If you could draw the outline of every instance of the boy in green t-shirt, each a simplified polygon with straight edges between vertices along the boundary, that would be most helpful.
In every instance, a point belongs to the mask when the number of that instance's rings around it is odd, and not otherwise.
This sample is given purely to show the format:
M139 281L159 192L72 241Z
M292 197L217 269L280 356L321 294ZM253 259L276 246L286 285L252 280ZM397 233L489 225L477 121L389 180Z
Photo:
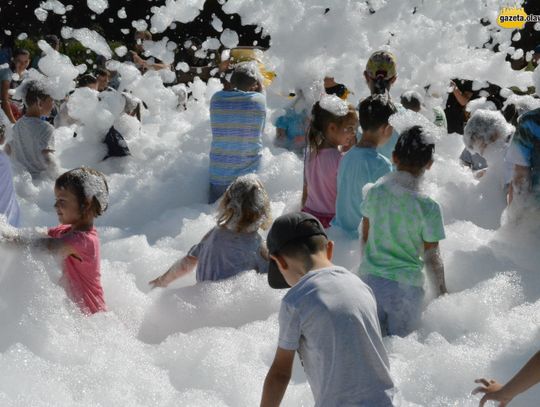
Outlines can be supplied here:
M421 316L424 294L423 286L424 278L422 271L424 264L435 280L437 296L446 293L443 264L440 255L438 242L445 237L440 205L420 191L419 186L422 174L433 164L434 144L425 130L419 126L414 126L401 133L393 153L393 160L397 167L397 171L384 177L369 189L362 204L362 239L365 246L360 271L365 282L372 288L378 304L378 314L383 334L405 336L417 327Z

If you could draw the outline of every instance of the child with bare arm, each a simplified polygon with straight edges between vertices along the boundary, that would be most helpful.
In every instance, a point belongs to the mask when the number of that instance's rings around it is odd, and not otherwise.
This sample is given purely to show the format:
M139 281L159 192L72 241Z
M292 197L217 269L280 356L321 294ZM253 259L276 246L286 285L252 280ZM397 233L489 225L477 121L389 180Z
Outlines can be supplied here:
M473 390L472 394L484 393L479 405L481 407L489 400L498 401L500 407L505 407L517 396L540 382L540 350L532 357L529 360L516 375L505 384L502 385L493 380L477 379L475 382L482 385Z
M72 170L63 174L56 180L54 190L56 199L55 208L61 225L48 229L47 237L25 237L19 232L10 234L3 231L1 236L6 240L20 246L41 246L62 257L63 262L61 283L65 288L69 296L80 308L86 315L106 310L103 288L101 284L100 263L100 249L99 238L94 223L94 219L102 214L108 208L108 186L104 175L95 170L83 167Z
M398 170L384 177L369 189L362 204L362 239L365 245L360 270L364 280L373 290L377 302L379 318L383 334L405 336L417 328L421 315L424 298L423 284L425 279L422 271L424 263L429 274L434 277L436 294L441 295L447 293L444 275L444 268L439 251L439 241L445 238L444 228L440 206L420 189L421 176L433 164L434 143L427 131L419 126L414 126L400 134L393 153L393 160Z
M271 216L268 196L262 184L254 174L238 177L227 189L220 202L217 225L204 236L200 243L193 246L185 256L176 262L161 276L148 283L154 287L166 287L172 282L197 268L196 277L197 281L214 281L229 278L243 271L255 269L260 273L266 273L268 264L263 240L257 230L267 228L271 220Z

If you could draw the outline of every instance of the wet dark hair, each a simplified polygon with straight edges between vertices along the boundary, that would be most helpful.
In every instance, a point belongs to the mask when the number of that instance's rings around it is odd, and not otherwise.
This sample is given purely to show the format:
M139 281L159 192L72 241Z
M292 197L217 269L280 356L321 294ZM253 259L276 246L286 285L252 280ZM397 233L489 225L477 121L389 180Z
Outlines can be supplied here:
M417 112L421 110L422 102L421 95L414 91L407 91L403 93L400 98L400 101L404 108Z
M434 144L430 142L423 127L416 125L402 132L397 142L393 152L398 160L400 164L420 169L427 165L433 158L435 146Z
M256 77L252 76L241 70L234 70L232 74L230 79L230 83L232 87L240 90L245 91L249 90L253 85L257 84L258 80Z
M316 102L313 106L311 114L311 119L307 137L307 142L309 150L318 154L321 146L325 139L324 135L328 127L332 123L334 123L340 127L347 119L353 117L357 120L358 116L354 106L348 104L349 109L346 115L342 116L337 116L321 107L319 102Z
M363 131L377 131L382 125L387 125L390 116L397 112L396 107L387 95L374 94L361 101L358 107L360 125Z
M25 86L25 92L24 102L27 107L29 107L37 103L39 100L43 100L50 96L45 90L42 84L35 80L28 82Z
M328 241L327 237L323 235L315 235L313 236L305 237L293 240L288 242L274 254L285 256L302 261L306 270L310 270L314 265L310 256L326 249Z
M48 35L44 36L44 40L54 49L55 49L60 46L60 41L57 35L51 34L52 35Z
M13 51L12 58L14 58L20 55L26 55L29 57L30 57L30 53L27 49L21 48L17 48Z
M107 70L103 68L96 68L94 72L96 77L99 76L110 76L110 72Z
M81 76L80 76L77 82L77 87L83 87L88 86L88 85L97 83L97 79L94 75L90 74L86 74Z
M107 196L109 192L108 185L105 176L100 172L91 168L82 167L80 168L74 169L64 173L57 178L55 184L55 189L63 189L72 192L76 197L81 211L84 211L88 199L85 192L84 185L84 177L80 174L89 174L93 176L101 177L105 186ZM93 196L90 203L90 207L85 209L91 210L94 217L97 217L103 214L106 210L108 206L102 207L96 196Z

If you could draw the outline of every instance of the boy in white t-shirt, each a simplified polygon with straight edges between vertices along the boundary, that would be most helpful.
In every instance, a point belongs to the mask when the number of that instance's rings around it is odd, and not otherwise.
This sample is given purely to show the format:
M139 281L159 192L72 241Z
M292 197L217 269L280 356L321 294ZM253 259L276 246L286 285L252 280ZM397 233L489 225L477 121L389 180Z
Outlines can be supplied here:
M54 103L53 99L47 94L42 84L37 81L31 81L20 86L26 86L24 99L25 101L26 111L25 115L16 122L12 129L12 139L7 143L5 152L10 155L27 170L33 176L38 176L48 172L51 176L56 176L56 164L53 157L54 149L54 137L53 135L54 127L40 118L49 115L53 107Z
M393 406L394 385L390 376L388 358L382 341L375 300L371 291L357 276L331 262L333 251L333 242L328 240L322 225L314 216L304 213L294 213L281 216L275 220L268 234L267 242L270 258L268 281L272 288L292 287L283 298L279 315L279 340L275 358L266 378L262 396L261 407L279 406L290 380L294 357L297 350L302 361L306 375L315 399L315 406L366 406L388 407Z

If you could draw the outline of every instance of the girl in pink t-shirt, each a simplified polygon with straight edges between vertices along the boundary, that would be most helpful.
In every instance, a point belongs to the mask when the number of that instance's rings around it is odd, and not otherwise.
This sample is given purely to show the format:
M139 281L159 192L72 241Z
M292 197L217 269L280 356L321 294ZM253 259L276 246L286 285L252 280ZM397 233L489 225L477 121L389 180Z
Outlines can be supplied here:
M94 218L99 216L108 208L108 185L103 174L93 169L82 167L64 173L56 180L54 190L56 199L55 208L61 225L47 230L50 239L47 246L61 254L63 258L63 275L61 280L69 295L79 306L83 312L92 314L101 311L106 311L106 307L100 277L100 247L97 232L93 224Z
M358 124L358 116L353 106L334 95L326 95L313 106L311 122L308 137L308 146L304 163L304 189L302 199L302 211L309 213L319 219L325 228L330 227L330 222L335 214L335 204L337 193L337 176L339 164L343 153L349 149L354 143Z
M82 167L64 173L56 180L54 190L56 201L54 205L61 225L48 229L48 238L24 238L18 233L7 235L4 231L0 237L17 244L28 245L42 245L61 256L63 261L63 274L60 281L65 288L69 296L80 308L85 314L92 314L101 311L106 311L103 289L100 280L100 247L97 232L93 224L95 218L101 215L108 207L108 186L104 175L95 170Z

